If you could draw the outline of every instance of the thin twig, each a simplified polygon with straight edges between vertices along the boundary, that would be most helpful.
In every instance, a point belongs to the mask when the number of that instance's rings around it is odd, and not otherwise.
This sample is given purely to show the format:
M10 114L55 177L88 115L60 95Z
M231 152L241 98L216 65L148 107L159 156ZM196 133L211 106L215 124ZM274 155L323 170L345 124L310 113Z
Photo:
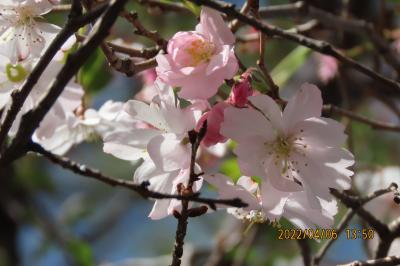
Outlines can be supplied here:
M335 113L339 115L345 116L351 119L356 121L361 122L370 126L374 129L392 131L396 132L400 132L400 125L397 125L389 123L381 122L374 120L368 118L357 114L348 110L332 105L324 105L323 110L325 112L329 114L330 113Z
M389 43L378 33L373 24L363 20L357 19L344 18L307 4L303 0L292 4L264 7L260 9L260 15L265 18L277 17L282 16L291 17L295 16L306 17L318 20L322 24L327 27L358 34L362 34L370 39L379 53L383 56L387 63L391 65L396 72L400 75L400 60L395 51L391 47Z
M309 243L307 239L298 239L297 242L300 249L303 260L304 266L311 266L312 264L311 248Z
M145 70L156 67L157 63L154 57L146 60L140 61L136 61L131 58L119 58L115 53L113 49L109 47L106 43L102 43L100 46L105 56L111 67L117 71L123 73L129 77L134 75Z
M102 5L80 17L71 14L65 26L58 34L47 49L30 74L19 91L14 91L11 95L11 105L7 112L4 120L0 128L0 147L2 146L15 119L22 106L30 93L38 81L48 65L53 58L70 36L74 34L78 29L96 19L102 14L107 7L107 5Z
M167 47L168 41L166 41L163 37L159 35L157 31L151 31L145 28L140 21L136 12L123 12L122 15L125 19L131 23L136 29L134 33L138 35L144 36L153 41L158 45L159 45L165 52Z
M47 159L56 164L75 173L86 177L91 178L111 186L118 187L122 187L136 192L144 198L159 199L171 199L186 200L206 204L215 210L216 205L221 204L231 206L242 207L247 205L239 199L217 199L203 198L199 197L199 194L185 195L175 195L165 194L148 190L148 184L136 184L130 181L115 178L107 176L96 170L68 159L54 154L46 150L38 144L34 143L29 143L29 150L43 156Z
M335 241L335 238L331 238L325 242L323 246L319 249L318 253L314 256L314 265L319 265L320 261L321 261L328 250ZM340 235L348 224L349 222L355 214L354 210L351 209L347 211L347 212L342 218L337 227L336 232L338 236Z
M343 264L337 266L396 266L400 264L400 256L390 256L388 257L365 261L357 261L347 264Z
M197 4L211 7L233 18L237 18L244 23L253 27L269 36L277 36L293 42L307 47L315 51L334 57L344 64L345 64L355 69L369 77L385 85L385 86L381 88L389 89L396 91L400 91L400 85L398 82L388 78L359 63L356 61L346 56L335 47L328 42L314 39L299 34L287 32L280 28L263 22L241 13L235 9L234 5L225 2L209 0L187 0Z
M380 221L369 212L367 211L363 208L362 207L364 203L362 200L357 197L355 197L339 191L335 189L330 189L332 194L337 198L341 200L343 204L345 204L347 207L352 209L361 217L374 229L375 229L381 238L384 238L390 235L390 231L387 225Z
M176 233L175 238L175 243L173 253L171 266L180 266L183 253L183 249L184 241L186 234L187 230L188 220L190 216L189 201L185 200L181 200L182 206L180 213L176 211L174 215L178 221ZM194 131L190 131L188 135L191 146L190 174L188 182L186 186L182 184L182 186L178 189L181 195L187 195L189 196L194 194L193 189L193 185L198 179L199 175L195 171L196 158L198 149L207 129L207 121L205 121L201 129L198 133Z
M259 59L257 60L257 64L263 74L264 78L267 83L270 90L270 96L275 99L279 99L279 88L273 80L265 64L265 53L266 37L264 33L260 31L259 34ZM261 19L259 13L259 1L257 0L250 0L252 1L248 1L251 6L251 10L254 15L257 19Z
M115 0L110 2L110 5L100 19L96 23L87 40L78 51L68 56L67 61L55 78L53 82L49 85L48 92L41 100L38 105L28 112L22 117L18 131L10 146L6 150L0 159L0 164L7 164L17 159L25 154L27 150L26 146L29 142L33 133L61 94L68 83L76 74L89 57L108 35L110 29L116 20L119 14L128 0Z

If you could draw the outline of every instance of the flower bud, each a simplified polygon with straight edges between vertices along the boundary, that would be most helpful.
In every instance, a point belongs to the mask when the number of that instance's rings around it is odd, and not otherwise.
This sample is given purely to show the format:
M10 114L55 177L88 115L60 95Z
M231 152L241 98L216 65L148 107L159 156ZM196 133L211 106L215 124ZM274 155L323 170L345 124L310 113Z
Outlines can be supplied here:
M225 108L229 106L229 104L225 102L220 102L213 106L211 110L203 114L203 115L198 122L196 128L197 133L201 129L205 121L207 121L207 130L202 142L206 147L211 146L221 142L226 142L227 138L221 135L219 131L220 131L221 124L224 120L224 112Z
M253 90L251 84L251 70L249 70L242 74L242 75L239 81L232 88L231 93L227 101L229 103L238 107L244 107L247 105L248 99L249 96L253 95Z

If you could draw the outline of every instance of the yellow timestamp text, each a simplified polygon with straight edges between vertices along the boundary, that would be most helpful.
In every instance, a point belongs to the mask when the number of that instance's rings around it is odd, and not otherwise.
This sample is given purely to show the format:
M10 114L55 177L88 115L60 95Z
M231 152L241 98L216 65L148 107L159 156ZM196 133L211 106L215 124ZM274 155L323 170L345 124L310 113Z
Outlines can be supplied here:
M373 239L375 235L375 231L373 229L369 228L357 229L359 228L348 228L344 231L346 232L346 238L350 240L354 240L358 239L367 240Z
M308 229L278 229L277 239L280 240L291 240L312 239L321 239L319 240L327 239L331 239L335 240L338 238L338 234L335 229L328 229L316 228L310 229L312 228Z

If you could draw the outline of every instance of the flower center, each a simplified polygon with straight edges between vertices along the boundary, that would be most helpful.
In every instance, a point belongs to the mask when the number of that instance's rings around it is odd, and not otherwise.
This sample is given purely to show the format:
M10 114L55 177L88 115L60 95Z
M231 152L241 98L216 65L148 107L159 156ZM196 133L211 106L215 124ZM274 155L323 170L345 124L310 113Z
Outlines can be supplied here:
M18 24L23 25L28 25L32 23L33 19L33 17L35 13L32 7L21 7L17 9L18 17Z
M291 143L288 138L282 136L278 136L272 147L275 153L276 154L283 157L283 158L287 158L290 154L292 146Z
M25 80L25 79L28 75L28 74L24 67L19 64L17 65L7 64L6 67L6 73L8 80L15 83L19 83Z
M203 62L209 62L213 54L214 50L214 45L211 43L203 39L197 39L193 41L192 41L188 47L187 46L186 51L191 57L192 61L191 66L195 66Z

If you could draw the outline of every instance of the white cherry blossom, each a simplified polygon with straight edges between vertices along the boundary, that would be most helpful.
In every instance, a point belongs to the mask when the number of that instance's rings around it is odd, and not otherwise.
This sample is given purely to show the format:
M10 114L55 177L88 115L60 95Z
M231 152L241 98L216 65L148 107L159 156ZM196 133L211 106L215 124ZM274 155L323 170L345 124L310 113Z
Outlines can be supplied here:
M346 138L343 125L331 119L321 117L322 103L321 93L318 88L310 84L304 84L296 94L288 102L283 112L273 99L265 95L250 96L249 100L254 108L239 109L231 107L226 109L224 119L221 128L221 133L239 143L235 150L242 173L248 176L258 176L269 182L275 189L286 192L305 191L310 205L314 208L320 208L318 197L329 201L331 197L329 188L350 189L352 171L346 169L354 164L353 155L341 147Z
M337 213L337 204L335 200L327 201L320 199L320 207L317 209L311 208L307 199L306 193L302 191L298 192L283 192L275 189L267 180L262 182L260 186L249 177L245 176L240 177L236 185L225 176L221 174L205 175L204 180L216 187L220 198L222 199L239 198L249 206L243 208L228 208L227 211L239 219L244 219L255 223L274 222L278 222L282 216L299 228L305 230L305 229L318 227L323 228L330 228L333 226L334 218Z
M15 65L11 64L9 60L3 56L0 56L0 109L4 108L3 117L4 119L5 114L11 103L11 93L20 89L28 75L29 75L37 62L37 60L26 60ZM63 92L57 100L54 105L45 118L41 125L48 125L48 129L50 133L54 130L53 124L59 119L63 119L66 113L73 112L76 108L80 106L82 97L84 93L80 85L72 81L68 83ZM48 91L49 86L63 66L60 62L52 60L28 96L10 130L10 134L14 135L19 125L20 118L27 112L38 105L38 104Z
M118 158L129 161L135 161L139 159L143 159L141 166L135 171L134 178L135 183L141 184L144 182L149 182L151 190L169 194L177 194L177 185L181 183L186 186L189 178L189 170L191 154L189 141L187 136L189 131L194 129L203 109L202 103L196 103L184 108L180 108L180 103L176 99L171 87L165 85L158 81L155 83L158 93L150 105L139 101L133 100L128 101L124 107L125 112L133 119L144 123L145 127L133 129L134 130L114 132L105 137L103 150L107 153L111 154ZM154 205L149 217L153 219L160 219L168 215L172 214L173 210L178 210L181 206L180 201L174 200L157 200ZM196 191L200 189L203 180L195 181L194 190ZM202 171L197 165L196 167L198 172Z
M29 57L38 58L44 49L49 45L61 28L55 25L44 22L42 22L41 16L51 11L55 4L59 3L59 1L43 0L2 0L0 4L0 53L8 57L13 64L19 61L25 60ZM76 38L72 37L65 45L70 47L74 42Z
M149 124L148 128L137 129L132 131L122 131L111 134L105 138L104 151L122 159L129 160L135 160L149 156L151 157L157 167L164 171L171 171L184 168L190 163L190 146L188 143L187 133L194 128L201 114L201 104L195 104L182 109L179 107L179 103L176 99L171 88L157 81L156 85L160 95L155 97L150 105L136 100L130 100L125 104L124 109L133 119Z
M39 143L46 149L58 155L62 155L69 151L73 146L87 140L95 138L99 138L103 139L107 135L117 131L134 129L136 125L135 121L129 117L126 113L122 112L123 104L122 102L107 101L98 111L93 109L87 109L81 114L74 112L67 113L63 119L59 118L54 118L53 122L49 124L42 124L40 128L35 132L34 138L35 142ZM49 131L49 128L56 129Z
M140 184L144 182L149 182L149 189L153 191L157 191L162 193L175 195L178 194L177 188L180 183L184 185L189 182L190 168L183 168L167 172L159 169L149 157L148 159L144 160L140 167L134 173L134 178L135 183ZM149 216L153 220L161 219L172 214L174 210L180 211L181 207L181 201L174 199L157 199L155 202ZM194 182L193 189L196 193L202 187L203 179ZM201 171L200 167L196 164L196 173Z

